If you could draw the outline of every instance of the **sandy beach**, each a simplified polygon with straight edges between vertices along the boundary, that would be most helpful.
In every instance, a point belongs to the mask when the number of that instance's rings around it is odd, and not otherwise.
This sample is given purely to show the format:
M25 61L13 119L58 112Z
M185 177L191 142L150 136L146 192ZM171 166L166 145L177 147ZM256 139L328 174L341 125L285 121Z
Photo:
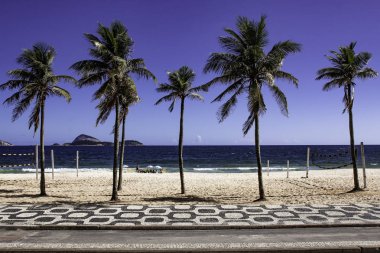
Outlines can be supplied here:
M124 173L124 188L119 194L122 203L145 204L205 204L232 203L239 204L260 203L255 201L258 195L257 178L257 173L185 173L185 179L187 194L180 195L179 173L148 174L132 173ZM329 170L311 171L308 179L302 178L306 172L298 171L292 171L288 180L285 172L273 172L268 176L264 173L264 182L268 200L266 204L301 204L313 203L328 204L351 203L380 203L380 169L367 169L367 181L368 189L364 191L355 193L347 193L353 188L352 169L341 169L339 170ZM77 178L75 172L64 172L55 174L55 179L51 180L51 174L47 174L47 189L48 197L38 197L39 189L39 182L35 178L35 174L0 174L0 203L108 203L110 198L112 177L112 171L82 171Z

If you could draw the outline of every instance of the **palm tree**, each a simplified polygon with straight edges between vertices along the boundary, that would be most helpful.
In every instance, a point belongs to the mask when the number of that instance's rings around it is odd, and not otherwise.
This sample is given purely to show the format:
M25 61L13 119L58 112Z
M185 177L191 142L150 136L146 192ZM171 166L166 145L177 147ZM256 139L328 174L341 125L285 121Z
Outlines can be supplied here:
M224 29L228 36L219 37L219 42L225 52L212 53L208 59L204 69L204 73L214 72L219 75L203 86L204 90L217 83L228 84L227 88L211 102L220 101L228 94L232 94L230 98L222 105L218 111L218 118L220 123L229 116L232 108L236 105L238 96L244 94L247 96L247 104L249 115L243 126L243 132L245 136L248 132L254 123L255 126L255 148L258 171L259 191L259 200L265 200L265 195L262 174L262 169L259 136L259 118L266 110L262 90L263 85L269 88L284 115L288 116L288 110L287 101L285 95L275 83L275 79L281 79L288 80L296 86L298 85L298 80L290 74L281 70L283 61L288 54L300 51L300 44L288 40L276 43L267 54L264 49L268 44L268 34L265 22L266 17L262 16L259 22L252 21L245 17L238 17L236 25L237 31L228 28Z
M21 65L21 68L8 71L11 79L0 86L0 90L8 89L11 90L16 90L16 92L5 100L3 104L14 104L12 119L14 121L20 117L25 112L32 102L34 102L34 106L29 117L29 129L33 127L35 134L40 129L40 154L39 156L41 173L40 182L40 196L47 196L45 186L45 165L44 142L44 131L45 111L46 99L50 96L59 96L65 98L68 103L71 99L70 93L57 85L60 81L75 82L75 79L66 75L55 75L52 68L52 64L56 56L56 52L54 48L43 43L35 43L31 49L25 49L21 55L17 59L17 63Z
M367 52L356 53L355 50L356 42L351 42L348 46L339 48L339 51L330 51L331 55L326 58L332 63L332 67L323 68L318 71L316 80L326 79L331 80L324 84L323 90L328 91L334 88L344 88L344 95L343 100L345 107L342 113L348 111L349 117L350 148L353 166L354 184L353 191L361 190L359 182L356 160L353 119L353 112L352 112L354 100L354 88L356 84L355 80L358 79L363 79L362 80L376 77L378 75L376 71L366 66L371 58L371 54Z
M193 100L203 100L203 97L197 93L200 89L200 87L196 87L192 88L192 84L195 78L195 74L192 69L186 66L182 66L179 70L172 72L168 72L168 77L169 83L161 83L157 89L155 89L159 92L170 93L159 99L154 105L157 105L164 101L172 102L169 107L169 111L172 112L173 111L176 100L181 101L180 122L179 141L178 148L179 150L178 155L180 175L181 187L181 194L185 194L185 187L183 169L183 121L185 101L186 98L189 98Z
M100 37L92 34L85 34L85 36L92 46L90 50L90 54L94 59L79 61L70 67L78 72L81 76L79 83L79 87L101 83L100 87L93 95L94 100L98 99L100 101L97 107L99 109L107 106L108 111L106 115L102 115L101 111L95 124L103 123L107 118L112 110L115 109L114 134L114 147L113 170L113 184L111 201L118 201L117 188L117 170L119 146L118 144L119 124L119 98L117 95L120 81L126 64L124 58L130 53L133 42L128 35L127 31L123 24L119 22L113 22L109 28L99 24L97 32ZM108 99L108 96L112 96L112 99Z
M104 123L112 111L115 110L115 118L113 130L114 138L113 176L113 184L111 201L118 201L117 186L117 176L119 149L118 141L120 120L120 98L119 94L123 93L125 75L133 73L143 77L149 77L153 76L145 67L143 59L130 59L130 55L132 51L133 42L129 35L125 26L120 21L116 21L111 24L109 28L99 24L97 31L99 37L92 34L85 34L85 36L92 46L89 53L92 59L80 61L70 67L78 72L81 76L79 83L79 87L101 83L100 87L93 95L94 100L99 100L97 107L99 110L99 114L95 124Z
M137 94L137 90L136 89L135 84L132 79L127 77L125 82L124 83L126 87L123 89L124 93L120 93L120 113L122 120L122 130L120 155L119 166L119 177L118 186L117 190L119 191L122 190L123 170L124 161L125 139L125 130L126 118L128 114L129 110L129 106L134 104L138 102L140 100Z

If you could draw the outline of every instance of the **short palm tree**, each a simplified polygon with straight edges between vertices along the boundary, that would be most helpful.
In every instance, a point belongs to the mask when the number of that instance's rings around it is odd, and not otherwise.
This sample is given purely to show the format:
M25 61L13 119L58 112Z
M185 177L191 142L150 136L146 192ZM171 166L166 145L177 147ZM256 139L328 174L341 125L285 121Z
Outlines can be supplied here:
M232 94L230 98L221 106L218 112L218 118L220 123L229 116L232 108L236 105L238 96L244 94L247 98L247 104L249 115L243 126L243 132L245 136L248 132L254 123L255 125L255 146L258 171L259 191L259 200L265 200L265 195L262 174L262 169L259 136L259 118L266 110L262 89L264 85L268 87L278 104L283 114L288 116L288 111L287 100L284 94L275 83L275 79L285 79L297 86L299 81L291 74L281 70L283 61L288 54L300 51L300 44L288 40L276 43L267 54L264 49L268 44L268 34L265 22L265 18L263 15L259 22L252 21L245 17L239 17L237 20L237 31L228 28L224 29L228 36L219 37L219 42L225 52L212 53L208 59L207 63L204 68L204 73L214 72L219 75L203 86L204 90L217 83L228 84L228 88L212 101L220 101L227 95Z
M66 75L55 75L52 68L52 64L56 56L56 52L54 48L43 43L35 43L31 49L25 49L21 55L17 58L17 62L21 65L20 69L11 70L8 73L12 79L0 86L1 91L2 89L16 90L16 92L4 101L5 104L14 104L12 119L13 121L19 118L34 101L34 105L32 111L29 117L29 129L33 127L35 134L40 129L40 152L39 156L41 173L40 182L40 196L46 196L45 181L45 165L44 142L44 133L45 111L46 99L50 96L59 96L65 98L68 103L71 99L70 93L57 85L60 81L75 82L75 79Z
M192 84L195 78L195 73L188 66L182 66L179 70L172 72L168 72L168 77L169 83L164 83L160 84L156 91L164 93L170 93L163 97L158 100L155 104L157 105L164 101L172 102L169 107L169 111L172 112L176 101L179 100L181 104L180 117L180 129L179 134L178 155L180 176L181 186L181 194L185 194L185 187L183 169L183 119L184 115L185 99L189 98L193 100L203 100L203 97L197 93L200 89L200 87L193 87L192 89Z
M100 101L97 107L99 110L99 115L95 124L104 123L112 111L115 110L115 121L113 129L114 139L113 176L113 184L111 201L118 201L117 186L117 175L119 152L119 143L120 107L120 98L119 94L123 92L124 87L123 82L127 74L134 73L139 76L146 77L154 76L145 68L144 60L140 59L130 59L130 55L132 51L133 42L129 35L125 26L120 21L115 21L108 27L99 24L97 31L99 37L92 34L85 34L85 36L92 46L89 51L92 59L80 61L70 67L78 72L81 76L79 83L79 87L100 83L100 88L94 94L94 99Z
M323 68L318 71L316 80L326 79L329 80L324 86L322 90L327 91L334 88L344 88L344 94L343 101L345 106L343 113L348 110L349 118L350 147L353 167L354 183L353 191L361 190L359 183L359 181L356 160L354 133L353 118L354 90L357 78L362 80L376 77L378 75L376 71L366 66L371 58L371 54L367 52L356 53L355 50L356 42L352 42L348 46L339 48L339 51L329 51L332 55L326 57L332 65L332 67Z

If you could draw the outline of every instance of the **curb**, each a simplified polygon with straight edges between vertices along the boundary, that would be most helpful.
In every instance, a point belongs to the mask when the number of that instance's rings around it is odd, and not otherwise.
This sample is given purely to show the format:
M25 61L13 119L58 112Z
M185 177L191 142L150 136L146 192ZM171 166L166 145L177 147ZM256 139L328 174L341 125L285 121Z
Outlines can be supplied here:
M0 229L11 230L15 230L19 229L26 230L218 230L241 229L276 229L299 228L325 228L348 227L380 227L380 223L368 223L358 224L353 223L349 224L313 224L291 225L223 225L190 225L186 226L170 225L144 225L130 226L108 225L0 225Z
M332 247L322 248L318 247L304 248L263 248L259 249L255 248L227 249L192 249L188 248L176 249L111 249L94 248L86 249L80 249L76 248L72 249L68 248L52 248L48 249L44 248L32 248L34 249L22 248L13 249L7 248L0 248L0 252L24 253L29 252L78 252L82 253L87 252L106 253L111 252L120 253L125 252L131 253L154 252L186 252L190 253L207 252L221 253L230 252L244 252L267 253L273 253L277 252L284 253L291 253L295 252L299 253L306 252L318 253L316 252L325 253L376 253L380 252L380 248L375 246L366 247L356 246L349 246L347 247Z

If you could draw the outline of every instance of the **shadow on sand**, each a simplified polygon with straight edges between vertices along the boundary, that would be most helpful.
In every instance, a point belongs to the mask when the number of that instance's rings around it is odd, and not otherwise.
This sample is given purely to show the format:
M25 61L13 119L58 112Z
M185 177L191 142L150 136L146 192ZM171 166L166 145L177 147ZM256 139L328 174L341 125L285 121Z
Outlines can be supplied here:
M8 190L4 189L0 189L0 195L2 193L6 194L13 193L18 193L23 191L20 189Z
M191 202L202 202L213 203L217 203L217 201L215 199L211 198L206 198L193 195L188 195L180 196L176 195L178 196L169 196L159 197L147 198L143 198L144 201L155 202L174 202L178 203Z

